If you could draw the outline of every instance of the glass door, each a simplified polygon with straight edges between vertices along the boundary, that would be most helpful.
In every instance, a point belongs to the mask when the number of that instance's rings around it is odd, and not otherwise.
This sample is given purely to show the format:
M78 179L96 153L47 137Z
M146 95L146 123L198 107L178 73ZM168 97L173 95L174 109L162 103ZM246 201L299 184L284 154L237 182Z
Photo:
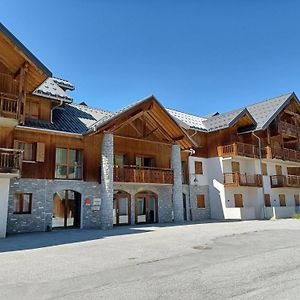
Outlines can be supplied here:
M157 221L156 201L156 197L150 196L148 197L147 206L147 223L156 223Z
M130 224L130 195L126 193L116 193L115 195L114 193L113 206L113 224L116 225L125 225Z
M139 197L138 196L136 206L137 204L136 211L137 209L136 216L136 223L146 223L146 198L144 197Z

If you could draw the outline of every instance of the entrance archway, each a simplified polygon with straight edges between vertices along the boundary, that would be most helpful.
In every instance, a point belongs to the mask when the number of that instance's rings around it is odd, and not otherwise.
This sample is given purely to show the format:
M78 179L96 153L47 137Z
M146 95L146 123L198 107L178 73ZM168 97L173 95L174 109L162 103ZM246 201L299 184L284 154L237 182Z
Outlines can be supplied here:
M65 190L60 192L56 192L53 197L53 205L52 224L52 228L80 228L81 203L81 194L75 191L69 190Z
M142 223L157 223L158 221L158 195L150 191L143 191L145 192L140 192L135 195L135 220L137 224Z
M130 194L126 192L122 191L116 191L114 192L113 201L113 225L126 225L130 224L130 218L131 214L130 213L131 203Z

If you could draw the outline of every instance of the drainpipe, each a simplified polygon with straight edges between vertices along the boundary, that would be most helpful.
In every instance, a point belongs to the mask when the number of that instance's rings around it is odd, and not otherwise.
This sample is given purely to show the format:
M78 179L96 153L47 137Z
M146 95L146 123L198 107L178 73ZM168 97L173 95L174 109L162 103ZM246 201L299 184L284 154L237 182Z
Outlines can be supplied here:
M258 140L259 148L259 156L260 168L260 172L262 176L262 192L263 208L263 216L265 220L266 218L265 204L264 199L265 191L264 187L264 183L262 171L262 156L261 151L262 153L261 144L261 139L260 137L256 135L254 131L252 131L252 135Z
M192 215L191 200L191 190L190 181L189 184L189 202L188 200L189 204L189 217L190 221L193 221L192 218L193 220ZM194 153L195 155L195 150L191 148L191 149L185 151L189 151L189 157L193 155ZM188 172L189 170L189 159L188 161ZM189 182L190 180L190 176L189 177ZM190 173L188 174L190 175Z
M51 121L50 119L52 125L53 122L53 110L56 109L57 109L63 105L64 101L62 100L60 100L60 104L56 106L51 109Z

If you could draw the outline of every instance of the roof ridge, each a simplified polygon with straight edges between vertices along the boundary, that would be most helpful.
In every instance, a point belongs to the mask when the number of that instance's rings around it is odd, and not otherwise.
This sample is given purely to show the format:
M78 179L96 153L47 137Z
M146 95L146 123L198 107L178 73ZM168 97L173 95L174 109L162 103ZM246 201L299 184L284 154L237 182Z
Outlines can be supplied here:
M259 104L265 102L272 100L276 98L278 98L289 95L291 95L295 92L290 92L288 93L287 93L280 95L270 98L265 99L251 104L245 106L247 109L247 107Z

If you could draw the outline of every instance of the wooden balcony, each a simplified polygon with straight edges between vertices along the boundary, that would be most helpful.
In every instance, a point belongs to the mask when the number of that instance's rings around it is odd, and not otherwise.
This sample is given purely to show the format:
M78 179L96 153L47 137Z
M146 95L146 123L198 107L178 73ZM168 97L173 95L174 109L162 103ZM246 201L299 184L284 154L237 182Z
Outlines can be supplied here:
M271 177L270 175L271 187L274 188L288 187L293 188L299 188L300 186L300 176L292 175L286 175L288 176L282 175L272 175Z
M13 120L18 120L19 110L19 103L18 96L13 94L4 93L0 92L0 117L4 118L15 119Z
M173 184L173 170L171 169L154 168L150 167L145 167L141 168L136 166L122 166L124 167L114 166L114 182L126 182L145 183L168 184Z
M298 136L299 131L299 127L295 125L287 123L287 122L280 121L278 124L278 133L284 136L284 137L288 137L288 138L292 137L293 138L297 138Z
M217 150L218 152L218 156L222 157L241 156L249 157L254 158L258 158L259 156L259 150L257 146L249 144L241 143L237 142L229 145L222 146L218 146Z
M22 150L0 148L0 174L3 173L7 174L7 173L19 175L21 174L22 166L22 159L23 155Z
M224 173L224 186L227 187L237 187L241 186L254 187L262 187L262 175L258 174L249 174L231 173Z
M264 158L271 159L275 158L284 160L289 161L300 162L300 151L286 148L274 147L269 147L269 146L262 150L262 157Z

